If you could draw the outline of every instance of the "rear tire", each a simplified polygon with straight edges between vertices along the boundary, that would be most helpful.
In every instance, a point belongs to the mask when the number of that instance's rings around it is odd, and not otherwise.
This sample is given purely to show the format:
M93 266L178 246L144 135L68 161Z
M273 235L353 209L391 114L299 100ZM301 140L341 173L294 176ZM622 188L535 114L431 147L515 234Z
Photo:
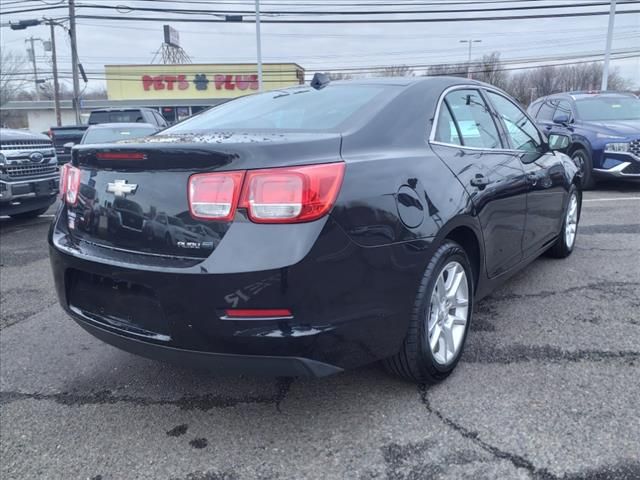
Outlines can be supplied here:
M596 183L593 174L593 166L591 158L588 152L584 149L578 149L572 153L572 158L580 169L581 183L582 190L589 190L594 188Z
M36 210L25 212L10 215L11 218L23 220L21 219L30 219L38 217L40 215L44 214L48 209L48 207L44 207Z
M556 241L548 251L549 256L556 258L565 258L571 255L574 248L577 235L577 229L580 217L581 203L581 198L579 190L573 184L569 193L569 199L564 214L564 218L562 228Z
M436 251L429 262L419 286L406 336L400 351L383 362L385 368L394 374L416 382L429 383L436 383L448 377L456 366L462 353L472 314L474 289L472 269L467 255L460 245L447 239Z

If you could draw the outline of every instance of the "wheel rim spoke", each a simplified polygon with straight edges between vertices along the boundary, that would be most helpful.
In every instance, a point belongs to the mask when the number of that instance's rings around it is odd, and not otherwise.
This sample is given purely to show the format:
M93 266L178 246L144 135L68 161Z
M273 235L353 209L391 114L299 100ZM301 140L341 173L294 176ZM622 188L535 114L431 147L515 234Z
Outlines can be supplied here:
M442 365L446 365L452 362L457 358L463 342L470 310L469 287L466 271L458 261L451 261L440 271L433 290L429 308L427 321L429 346L436 362Z

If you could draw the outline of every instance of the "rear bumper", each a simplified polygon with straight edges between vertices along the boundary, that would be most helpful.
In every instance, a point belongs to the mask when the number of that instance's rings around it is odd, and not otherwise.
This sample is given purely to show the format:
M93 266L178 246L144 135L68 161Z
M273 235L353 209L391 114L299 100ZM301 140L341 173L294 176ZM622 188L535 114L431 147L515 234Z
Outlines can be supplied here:
M363 365L392 355L397 352L405 336L415 293L428 256L426 251L406 244L375 248L362 248L355 245L331 219L317 238L312 239L313 246L303 259L277 269L245 271L253 262L245 255L236 257L236 271L211 273L212 266L206 263L180 268L156 267L143 269L130 261L135 255L122 252L116 261L96 257L90 247L81 242L72 244L67 233L54 221L49 239L51 261L56 288L61 305L81 326L100 339L117 347L140 355L190 366L205 367L217 372L238 372L280 376L322 376ZM134 284L153 294L160 307L152 307L153 315L131 314L143 319L130 328L120 314L110 317L97 310L88 312L82 308L92 308L92 302L74 301L72 287L84 274L112 279L120 285ZM228 319L223 311L230 308L267 309L287 308L293 312L293 319ZM132 300L127 292L119 300L116 292L110 301L122 303L110 311L130 313L122 307ZM291 230L291 235L304 242L301 230ZM253 237L255 242L266 243L258 231ZM275 244L272 257L283 249ZM156 327L153 323L155 316L162 317Z
M71 313L72 317L83 328L95 337L122 350L151 359L189 367L208 370L217 375L238 375L242 374L259 376L322 377L341 372L342 368L305 358L280 356L225 354L197 351L159 345L134 339L96 326L90 320Z

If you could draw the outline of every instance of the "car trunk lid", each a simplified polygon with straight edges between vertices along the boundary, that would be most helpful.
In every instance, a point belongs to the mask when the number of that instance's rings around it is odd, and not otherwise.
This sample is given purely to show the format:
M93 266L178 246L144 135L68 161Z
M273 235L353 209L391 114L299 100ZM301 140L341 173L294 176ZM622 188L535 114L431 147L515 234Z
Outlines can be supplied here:
M189 176L199 173L245 170L333 162L340 159L340 135L329 133L231 133L193 135L158 135L125 143L81 146L74 149L73 164L81 170L78 200L75 205L67 207L70 233L76 239L116 250L155 255L204 258L211 254L222 240L231 223L196 218L190 213L188 193Z

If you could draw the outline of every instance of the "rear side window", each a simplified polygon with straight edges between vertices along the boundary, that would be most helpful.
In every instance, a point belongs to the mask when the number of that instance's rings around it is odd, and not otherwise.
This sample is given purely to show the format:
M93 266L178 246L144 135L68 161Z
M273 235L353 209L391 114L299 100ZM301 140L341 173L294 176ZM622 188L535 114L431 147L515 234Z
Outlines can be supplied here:
M536 117L539 120L551 122L553 118L555 110L555 104L551 103L551 101L545 101L541 107Z
M491 103L495 108L498 115L502 120L505 126L512 148L525 151L536 151L542 146L542 139L537 129L521 109L509 100L501 95L491 92L487 92Z
M445 100L441 106L441 110L438 121L435 140L443 143L457 145L462 145L462 143L455 123Z
M453 120L457 126L462 140L462 145L469 147L492 149L501 148L502 146L499 134L489 109L478 90L457 90L448 94L445 98L445 103L449 106Z
M363 85L351 86L343 85L341 86L329 86L319 90L311 88L299 88L275 91L243 97L223 104L184 121L170 128L166 133L180 133L198 131L231 129L329 130L337 127L365 107L377 101L388 87L376 85Z
M129 123L144 122L144 119L140 110L128 110L124 111L113 111L91 112L89 120L89 124L112 123Z

